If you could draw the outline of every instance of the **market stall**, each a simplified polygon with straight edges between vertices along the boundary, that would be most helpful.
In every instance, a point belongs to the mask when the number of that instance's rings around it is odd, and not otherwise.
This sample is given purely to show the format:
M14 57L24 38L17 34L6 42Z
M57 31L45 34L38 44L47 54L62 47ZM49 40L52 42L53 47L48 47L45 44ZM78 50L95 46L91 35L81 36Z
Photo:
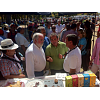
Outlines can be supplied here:
M0 87L99 87L100 83L100 82L96 77L94 73L92 73L89 71L87 72L86 70L86 72L73 75L68 75L65 73L56 73L56 75L52 75L44 76L33 78L19 78L21 79L17 78L5 80L0 80ZM83 82L81 79L83 78ZM85 77L81 77L82 76L83 76ZM79 82L80 80L80 84Z

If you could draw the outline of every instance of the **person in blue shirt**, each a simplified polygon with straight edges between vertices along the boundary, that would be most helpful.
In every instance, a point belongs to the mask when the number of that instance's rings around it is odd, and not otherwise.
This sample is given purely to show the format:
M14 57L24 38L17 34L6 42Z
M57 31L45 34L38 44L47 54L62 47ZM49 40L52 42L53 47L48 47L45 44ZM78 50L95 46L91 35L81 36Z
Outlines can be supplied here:
M45 29L46 33L46 36L48 36L48 34L51 30L51 22L47 21Z
M81 27L78 31L78 35L79 39L78 45L81 51L82 59L82 66L84 71L87 71L88 69L89 64L88 64L87 60L88 62L87 57L87 49L86 51L87 40L86 40L84 31Z
M50 40L49 39L46 35L45 27L41 26L38 27L36 32L42 33L44 36L44 42L42 47L45 53L45 51L46 47L50 44ZM30 46L33 42L33 39L30 44Z
M0 31L0 37L4 39L6 39L4 36L4 32L1 28Z

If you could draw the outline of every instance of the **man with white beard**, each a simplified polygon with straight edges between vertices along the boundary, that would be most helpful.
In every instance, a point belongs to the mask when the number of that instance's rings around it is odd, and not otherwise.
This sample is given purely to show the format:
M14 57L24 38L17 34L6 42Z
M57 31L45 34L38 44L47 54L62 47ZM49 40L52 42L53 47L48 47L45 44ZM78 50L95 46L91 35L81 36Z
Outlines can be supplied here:
M28 50L27 48L25 55L26 53L26 70L28 78L36 77L39 76L43 76L43 72L45 68L46 64L45 54L42 48L43 42L44 42L44 38L43 34L39 33L35 33L32 38L33 39L33 43L28 47Z

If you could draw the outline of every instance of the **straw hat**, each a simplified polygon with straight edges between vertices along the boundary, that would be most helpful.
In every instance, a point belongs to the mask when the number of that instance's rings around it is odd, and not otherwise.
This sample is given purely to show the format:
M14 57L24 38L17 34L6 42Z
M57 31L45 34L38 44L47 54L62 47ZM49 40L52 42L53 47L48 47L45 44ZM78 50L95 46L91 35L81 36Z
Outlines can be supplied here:
M18 45L14 43L11 39L5 39L1 41L0 50L13 50L18 48Z

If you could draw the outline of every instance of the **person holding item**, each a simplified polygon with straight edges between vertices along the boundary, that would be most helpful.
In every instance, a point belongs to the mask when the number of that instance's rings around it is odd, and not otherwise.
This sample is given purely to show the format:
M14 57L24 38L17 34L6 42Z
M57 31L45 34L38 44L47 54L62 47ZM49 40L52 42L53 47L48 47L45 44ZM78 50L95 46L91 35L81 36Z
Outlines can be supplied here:
M3 78L1 79L5 79L20 78L25 78L25 75L23 73L23 68L21 66L21 62L18 58L15 53L15 51L18 47L18 45L14 43L11 39L5 39L1 41L0 50L1 50L3 54L1 58L0 59L0 75L1 73L0 79Z

